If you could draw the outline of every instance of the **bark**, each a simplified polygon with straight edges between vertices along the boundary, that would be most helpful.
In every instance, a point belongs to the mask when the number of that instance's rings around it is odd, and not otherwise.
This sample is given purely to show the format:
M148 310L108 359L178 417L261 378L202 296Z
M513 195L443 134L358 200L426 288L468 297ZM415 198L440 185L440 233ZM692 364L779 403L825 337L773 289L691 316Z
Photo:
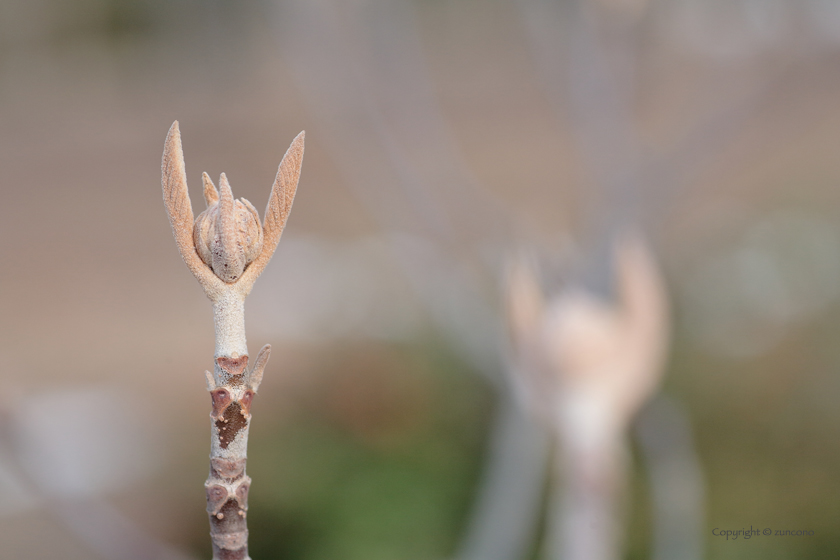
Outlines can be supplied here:
M248 369L248 355L232 352L216 356L214 374L207 373L207 381L212 403L210 472L205 485L214 559L225 560L248 560L247 543L248 536L247 523L248 496L251 482L245 471L247 459L247 441L251 415L250 409L270 353L270 346L266 345L261 350L252 368ZM216 316L218 333L219 323L231 327L241 326L237 333L244 346L244 326L242 313L220 314L221 306L213 306L217 311ZM224 318L232 318L230 326Z
M549 533L549 558L568 560L617 560L621 558L628 463L624 423L616 418L600 402L582 403L566 403L559 407L555 429L559 451L555 467L555 483Z

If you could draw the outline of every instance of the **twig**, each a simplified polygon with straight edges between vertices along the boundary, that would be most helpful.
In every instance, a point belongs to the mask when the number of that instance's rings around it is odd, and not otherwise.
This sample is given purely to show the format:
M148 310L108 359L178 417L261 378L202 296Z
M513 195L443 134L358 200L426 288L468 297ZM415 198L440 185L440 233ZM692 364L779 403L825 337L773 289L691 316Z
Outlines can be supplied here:
M413 52L413 46L403 44L414 32L405 26L407 18L403 4L376 5L375 18L398 18L401 30L395 33L380 31L363 34L384 36L387 41L380 52L365 48L358 29L345 23L354 19L333 2L312 3L301 0L284 4L282 35L293 77L324 131L325 142L349 179L348 184L391 241L394 254L418 294L431 311L433 319L460 345L459 351L482 372L498 382L498 331L475 328L487 323L473 320L467 329L456 323L465 313L442 313L440 285L447 285L449 293L456 289L460 295L447 302L491 317L495 311L487 277L464 280L465 260L480 254L479 247L465 247L465 236L474 242L478 228L464 226L470 215L495 216L482 222L484 234L503 221L484 197L470 196L469 180L448 149L453 143L442 126L431 126L443 120L426 94L406 98L385 95L394 89L383 85L391 75L368 60L373 55ZM450 200L436 195L430 170L445 168L447 191L461 191L460 201L468 197L471 206L455 216ZM426 257L439 261L435 268L405 257L403 240L407 237L421 240ZM419 74L401 72L399 92L431 90ZM421 151L431 155L421 162L409 155ZM421 140L408 133L418 128L425 131ZM399 115L401 119L395 126L389 117ZM418 53L408 57L416 62ZM423 103L410 103L420 97ZM426 123L418 127L414 121ZM383 107L396 108L386 112Z
M703 559L704 501L705 483L699 459L694 447L689 418L686 410L677 401L660 394L644 410L635 424L635 433L641 446L654 504L652 560L699 560Z
M483 476L465 533L460 542L456 560L520 560L532 548L540 518L539 504L542 500L549 448L549 438L542 426L535 426L533 419L509 391L503 391L499 398L498 409L490 435L490 449L485 464Z
M632 417L643 403L656 391L662 373L669 332L667 296L652 257L639 239L632 237L623 239L616 256L618 307L611 307L590 293L570 290L547 299L532 269L522 263L513 268L510 276L508 303L510 327L519 366L518 373L524 396L554 437L561 451L550 534L550 557L568 560L614 560L620 557L621 527L619 511L626 474L626 434Z
M245 474L247 442L252 401L259 387L270 352L270 345L264 345L250 369L244 324L244 300L275 251L290 211L298 183L304 148L304 132L295 138L280 164L265 213L264 225L260 225L257 213L248 201L235 201L226 177L222 174L219 194L207 175L203 175L205 199L209 208L194 221L188 190L178 122L174 121L167 136L162 163L162 184L165 205L181 256L213 304L216 342L213 373L205 372L212 403L210 473L205 485L215 560L248 560L246 510L251 479Z

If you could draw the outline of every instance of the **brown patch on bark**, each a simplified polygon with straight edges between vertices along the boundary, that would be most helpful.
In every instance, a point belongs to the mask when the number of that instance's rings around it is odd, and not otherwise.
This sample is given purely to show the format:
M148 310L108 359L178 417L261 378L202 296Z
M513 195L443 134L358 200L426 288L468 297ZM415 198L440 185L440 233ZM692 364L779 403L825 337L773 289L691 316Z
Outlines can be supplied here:
M233 402L225 409L222 417L216 420L215 424L218 431L221 448L226 449L229 445L236 437L239 432L246 427L248 420L242 413L241 405L237 402Z
M228 374L232 376L238 376L243 374L248 364L248 356L244 355L237 358L232 358L227 356L223 356L216 359L217 364Z
M246 464L246 459L233 460L220 458L211 458L211 464L212 474L216 477L230 480L241 476L244 472Z
M239 402L240 402L243 416L246 418L250 418L250 410L253 399L255 395L254 391L249 389L245 391Z
M227 389L219 388L210 392L213 409L211 416L215 419L220 420L225 411L232 402L232 398L230 393Z

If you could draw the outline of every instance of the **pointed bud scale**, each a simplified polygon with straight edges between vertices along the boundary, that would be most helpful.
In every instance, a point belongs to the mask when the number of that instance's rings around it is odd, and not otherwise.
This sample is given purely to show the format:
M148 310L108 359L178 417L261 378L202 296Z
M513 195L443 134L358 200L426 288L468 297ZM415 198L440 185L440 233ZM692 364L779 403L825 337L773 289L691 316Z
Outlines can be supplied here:
M208 174L205 171L202 175L203 184L204 188L204 197L208 208L219 200L219 194L216 188Z

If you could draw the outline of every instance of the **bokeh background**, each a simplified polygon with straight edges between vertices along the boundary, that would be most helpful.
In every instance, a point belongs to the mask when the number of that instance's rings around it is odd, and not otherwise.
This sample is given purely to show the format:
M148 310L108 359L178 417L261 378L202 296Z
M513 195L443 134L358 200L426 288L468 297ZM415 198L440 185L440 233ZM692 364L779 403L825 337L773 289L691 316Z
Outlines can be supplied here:
M830 0L590 0L582 3L533 0L170 1L152 0L4 0L0 5L0 320L2 439L0 458L0 558L198 558L210 556L203 484L207 469L209 400L202 379L214 352L210 306L177 254L161 199L159 161L167 128L179 119L195 209L201 211L200 172L228 174L235 193L263 209L279 161L292 138L306 128L307 148L297 199L278 252L246 304L251 351L269 342L274 348L254 411L249 455L251 555L257 559L427 559L456 557L467 533L488 456L493 423L506 389L504 317L501 308L505 259L521 247L544 254L566 274L597 287L605 234L619 221L641 222L666 276L674 314L672 348L661 392L686 418L703 479L702 556L710 558L836 558L840 550L840 301L840 5ZM649 477L636 439L626 530L626 558L651 558L655 531ZM813 531L813 536L723 540L711 530L749 527ZM538 498L529 558L542 555L545 504Z

